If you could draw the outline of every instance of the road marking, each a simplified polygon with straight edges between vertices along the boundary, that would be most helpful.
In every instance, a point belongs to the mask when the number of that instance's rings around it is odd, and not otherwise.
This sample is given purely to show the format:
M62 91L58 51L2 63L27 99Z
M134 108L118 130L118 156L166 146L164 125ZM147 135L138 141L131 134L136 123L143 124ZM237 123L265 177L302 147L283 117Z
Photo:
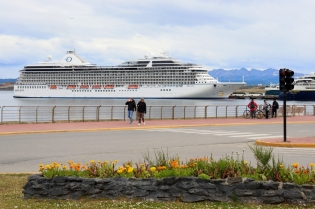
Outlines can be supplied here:
M269 134L244 134L240 133L242 134L235 136L229 136L232 137L246 137L255 136L259 137L260 136L264 136L268 135L269 137Z
M168 129L150 129L145 131L149 131L168 132L178 133L193 134L206 135L221 136L225 136L233 138L239 138L243 137L250 140L261 139L276 138L280 138L284 136L280 135L273 135L272 133L264 134L258 134L251 132L228 131L222 130L210 130L190 129L172 129L166 128Z
M253 134L254 133L248 132L244 132L232 133L228 132L230 133L227 133L226 132L222 134L215 134L213 135L221 136L236 135Z
M256 138L261 139L274 138L282 138L283 136L284 135L279 135L277 136L274 135L270 136L266 136L258 137L260 136L251 138L248 139L258 139Z

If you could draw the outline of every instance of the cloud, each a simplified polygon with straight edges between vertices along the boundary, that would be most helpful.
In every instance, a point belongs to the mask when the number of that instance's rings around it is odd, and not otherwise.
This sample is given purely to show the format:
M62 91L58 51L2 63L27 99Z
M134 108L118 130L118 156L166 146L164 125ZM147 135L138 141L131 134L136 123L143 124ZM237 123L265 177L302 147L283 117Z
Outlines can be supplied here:
M47 59L47 55L51 55L56 59L61 59L67 50L75 49L80 56L92 63L102 65L116 65L127 60L142 58L144 54L157 55L163 50L168 51L172 57L206 66L211 69L218 68L253 68L257 69L278 68L286 67L302 73L309 73L314 67L315 44L313 40L315 36L315 29L313 21L315 17L315 2L310 0L292 1L281 0L277 1L247 1L239 0L211 1L201 0L197 1L183 0L181 2L165 0L147 2L147 1L108 0L80 1L71 0L41 1L30 0L26 2L11 0L0 3L0 63L1 77L6 78L17 76L18 72L23 66Z

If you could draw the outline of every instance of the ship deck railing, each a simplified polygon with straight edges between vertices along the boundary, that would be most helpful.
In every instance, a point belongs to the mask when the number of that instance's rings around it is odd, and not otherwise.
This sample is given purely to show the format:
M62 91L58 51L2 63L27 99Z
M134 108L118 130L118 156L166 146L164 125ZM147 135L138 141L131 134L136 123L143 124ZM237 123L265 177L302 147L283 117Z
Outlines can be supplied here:
M123 105L101 105L97 106L4 106L0 107L0 123L43 123L72 122L101 121L129 120L127 116L128 112L127 106ZM147 111L145 117L148 120L166 120L189 119L196 119L239 118L243 117L243 113L249 108L245 105L215 106L210 105L206 106L172 105L147 105ZM288 105L286 109L286 116L311 115L315 116L315 105ZM278 115L283 117L283 105L278 110ZM263 106L261 104L258 108L262 110Z

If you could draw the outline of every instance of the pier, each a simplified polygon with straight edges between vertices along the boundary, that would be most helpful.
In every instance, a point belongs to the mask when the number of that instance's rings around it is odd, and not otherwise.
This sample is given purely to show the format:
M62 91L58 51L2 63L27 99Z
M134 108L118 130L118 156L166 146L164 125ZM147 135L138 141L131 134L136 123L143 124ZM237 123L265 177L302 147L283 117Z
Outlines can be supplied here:
M232 96L232 95L227 98L232 99L252 99L250 98L257 99L264 99L271 100L275 98L278 99L278 95L263 95L257 96L253 95L237 96Z

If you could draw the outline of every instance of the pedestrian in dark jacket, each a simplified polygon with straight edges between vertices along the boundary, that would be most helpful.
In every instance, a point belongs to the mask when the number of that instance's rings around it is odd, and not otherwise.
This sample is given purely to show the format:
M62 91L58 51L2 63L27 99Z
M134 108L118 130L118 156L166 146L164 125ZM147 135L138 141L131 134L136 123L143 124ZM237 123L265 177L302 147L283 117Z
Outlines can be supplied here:
M276 102L276 98L274 98L274 100L272 104L272 119L275 115L275 119L277 116L277 110L279 109L279 105L277 101Z
M134 100L132 99L134 98L130 98L125 104L126 105L128 105L128 117L130 120L130 125L133 121L133 112L136 111L136 104Z
M141 118L144 126L145 125L144 116L146 113L146 103L144 102L144 98L140 98L142 99L138 102L137 107L137 114L139 121L138 125L141 125Z

